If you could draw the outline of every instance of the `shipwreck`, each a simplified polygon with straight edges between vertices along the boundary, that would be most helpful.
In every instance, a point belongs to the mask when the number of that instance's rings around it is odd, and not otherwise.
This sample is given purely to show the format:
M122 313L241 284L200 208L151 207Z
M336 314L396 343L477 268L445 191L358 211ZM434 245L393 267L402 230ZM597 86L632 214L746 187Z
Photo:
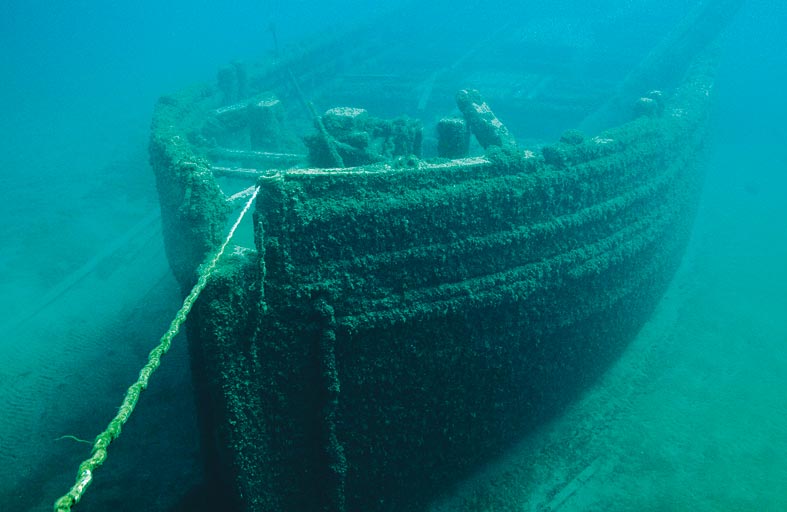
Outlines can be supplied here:
M255 193L253 221L241 225L232 252L221 260L191 314L187 326L209 482L230 508L253 511L417 510L556 412L603 372L647 320L678 265L690 234L702 182L702 149L712 97L714 70L712 44L739 2L718 0L699 6L613 82L602 66L617 70L616 55L593 55L595 71L583 74L543 59L544 49L510 24L463 51L445 50L441 65L425 73L407 45L378 26L320 40L257 65L235 63L219 71L216 82L162 97L154 114L150 152L159 192L166 248L171 268L185 290L194 283L200 264L224 237L230 218Z

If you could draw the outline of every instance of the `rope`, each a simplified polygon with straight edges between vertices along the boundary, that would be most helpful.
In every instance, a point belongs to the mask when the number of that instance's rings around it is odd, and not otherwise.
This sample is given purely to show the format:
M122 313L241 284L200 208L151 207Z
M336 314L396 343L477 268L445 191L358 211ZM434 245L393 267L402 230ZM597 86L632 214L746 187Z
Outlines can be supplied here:
M245 198L252 194L256 193L256 186L252 186L238 192L227 198L227 202L233 207L236 203L239 203Z
M256 187L219 249L206 265L201 266L198 280L184 301L181 307L157 346L149 354L147 364L140 370L138 380L129 387L117 414L110 422L105 430L96 436L90 457L79 465L76 481L68 493L58 499L54 504L54 512L68 512L79 502L93 479L93 473L105 462L109 445L119 437L123 425L127 422L135 408L142 391L147 388L149 379L160 365L161 357L167 353L174 338L178 333L193 305L207 284L209 278L242 220L259 192L259 187Z

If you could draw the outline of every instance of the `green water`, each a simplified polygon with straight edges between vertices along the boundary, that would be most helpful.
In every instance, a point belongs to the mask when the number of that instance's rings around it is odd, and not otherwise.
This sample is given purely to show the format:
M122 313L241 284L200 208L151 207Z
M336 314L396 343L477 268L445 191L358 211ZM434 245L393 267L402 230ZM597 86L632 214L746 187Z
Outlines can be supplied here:
M182 298L164 257L153 178L146 160L147 128L155 96L204 77L263 37L258 26L244 23L235 38L208 31L236 19L255 6L234 10L184 4L164 10L153 25L144 25L153 11L93 10L93 19L83 12L12 2L2 30L11 43L1 52L9 73L0 90L7 110L2 126L0 257L0 510L49 510L54 499L69 488L89 447L63 435L90 439L106 425ZM787 113L782 35L786 17L782 6L745 5L722 46L717 111L712 121L707 183L696 227L683 265L652 319L616 365L566 413L463 482L435 504L433 510L787 511L787 349L787 213L784 142ZM198 436L185 338L178 339L78 510L198 510L187 496L201 480ZM300 3L287 23L296 26L309 7ZM123 19L138 30L111 37ZM211 34L195 48L192 29ZM174 55L182 55L181 67L173 68ZM143 52L129 42L140 38Z

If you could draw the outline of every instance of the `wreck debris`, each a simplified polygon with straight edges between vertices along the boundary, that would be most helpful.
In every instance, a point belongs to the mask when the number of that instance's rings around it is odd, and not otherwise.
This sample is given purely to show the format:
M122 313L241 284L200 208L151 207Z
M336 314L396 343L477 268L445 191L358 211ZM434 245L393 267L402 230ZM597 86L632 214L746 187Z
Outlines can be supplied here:
M456 99L457 105L467 121L473 134L484 149L490 146L498 146L504 148L511 148L516 147L515 139L482 98L479 92L474 89L465 89L458 93Z
M280 101L275 95L271 94L257 101L251 102L248 106L248 119L251 150L285 150L291 141L285 136L285 119L284 110Z
M437 147L438 156L442 158L462 158L468 155L469 150L470 134L466 121L461 118L452 117L441 119L437 125L438 144Z
M422 129L419 121L405 118L385 120L369 116L365 109L350 107L337 107L326 111L324 115L316 117L317 133L303 138L309 152L309 163L316 167L331 168L347 166L351 167L376 163L396 157L420 156L421 151Z
M246 65L240 62L236 61L227 66L223 67L217 72L217 84L222 94L222 101L224 105L230 104L238 101L247 96L248 92L248 73Z

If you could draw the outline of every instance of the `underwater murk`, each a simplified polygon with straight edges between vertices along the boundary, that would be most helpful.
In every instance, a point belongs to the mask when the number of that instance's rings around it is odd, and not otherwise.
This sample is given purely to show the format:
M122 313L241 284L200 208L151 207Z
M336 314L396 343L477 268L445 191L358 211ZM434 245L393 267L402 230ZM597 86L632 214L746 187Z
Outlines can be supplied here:
M779 511L787 509L786 409L787 205L784 200L787 99L783 96L785 6L734 0L679 2L455 2L378 4L365 1L106 5L96 2L56 5L12 0L2 14L2 213L0 257L0 496L3 510L385 510L541 511L638 510Z

